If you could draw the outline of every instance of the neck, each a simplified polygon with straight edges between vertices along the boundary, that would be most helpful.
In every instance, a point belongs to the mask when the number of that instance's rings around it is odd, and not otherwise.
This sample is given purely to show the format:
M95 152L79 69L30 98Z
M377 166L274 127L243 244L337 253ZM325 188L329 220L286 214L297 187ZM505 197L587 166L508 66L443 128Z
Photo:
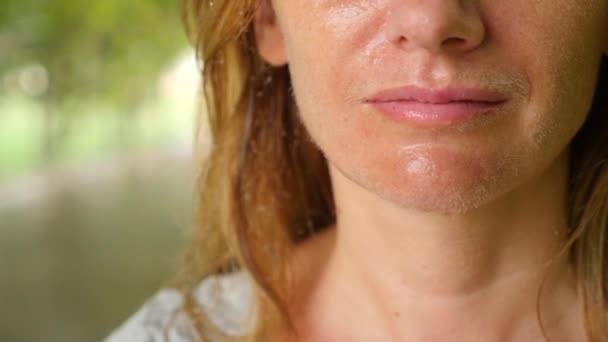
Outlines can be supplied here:
M331 170L338 213L338 222L332 238L330 255L311 300L318 300L327 309L332 301L343 302L350 299L357 304L357 310L333 315L338 317L351 316L350 323L361 320L360 326L375 324L376 328L368 327L367 331L383 331L383 338L390 340L426 340L430 338L457 340L483 340L528 339L541 333L536 320L536 300L541 284L545 278L544 298L547 312L560 313L569 304L568 312L574 312L575 292L566 254L556 258L556 254L565 241L566 221L565 205L567 177L567 159L563 158L544 174L529 184L525 184L485 207L458 214L440 214L399 208L378 198L342 176L335 170ZM561 314L545 316L547 326L564 318ZM340 324L328 316L325 324ZM379 338L376 333L369 338Z
M361 273L369 272L368 277L375 279L379 276L398 277L405 289L432 297L450 297L466 295L481 291L517 276L542 272L563 242L566 229L565 203L565 182L551 181L562 176L561 170L555 169L543 178L543 184L535 184L536 189L531 189L529 185L524 185L517 190L504 196L501 200L481 209L461 214L447 214L425 213L394 207L386 203L363 199L371 194L361 191L360 196L352 196L353 192L349 191L349 196L341 201L340 211L350 214L340 217L337 226L336 257L345 256ZM361 210L361 203L378 203L367 210ZM337 186L355 186L351 184L337 184Z

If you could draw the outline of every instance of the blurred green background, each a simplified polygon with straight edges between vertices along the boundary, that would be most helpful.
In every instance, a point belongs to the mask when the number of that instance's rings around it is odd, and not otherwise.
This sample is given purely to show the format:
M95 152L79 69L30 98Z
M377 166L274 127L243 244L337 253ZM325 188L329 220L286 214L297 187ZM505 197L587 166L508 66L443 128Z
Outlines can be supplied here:
M177 266L180 247L185 243L191 225L195 188L191 146L198 79L193 55L185 39L179 17L178 0L107 0L92 2L77 0L2 0L0 6L0 341L99 341L131 314L169 278Z

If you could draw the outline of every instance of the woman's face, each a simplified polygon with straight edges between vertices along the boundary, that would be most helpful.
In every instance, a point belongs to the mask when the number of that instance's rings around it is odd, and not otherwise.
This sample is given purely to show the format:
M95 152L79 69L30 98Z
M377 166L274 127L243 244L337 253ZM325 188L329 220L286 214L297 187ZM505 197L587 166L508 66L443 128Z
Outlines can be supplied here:
M372 192L401 206L427 210L460 211L479 206L539 175L560 156L585 120L591 103L601 55L608 47L608 0L272 0L275 18L264 5L256 23L259 50L262 56L275 65L288 64L300 117L331 165L349 179ZM490 90L494 95L463 92L472 88ZM452 96L433 92L446 89L456 89ZM483 114L468 117L466 107Z

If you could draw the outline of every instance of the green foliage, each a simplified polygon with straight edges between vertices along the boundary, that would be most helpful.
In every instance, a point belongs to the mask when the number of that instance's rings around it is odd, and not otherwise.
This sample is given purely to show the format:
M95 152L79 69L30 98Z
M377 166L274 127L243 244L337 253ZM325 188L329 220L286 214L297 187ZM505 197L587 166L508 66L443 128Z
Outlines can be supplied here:
M30 65L41 65L48 71L49 87L41 99L48 103L69 106L70 101L86 98L105 98L117 104L131 105L136 103L151 90L159 71L186 43L180 22L177 0L111 0L93 1L71 0L2 0L0 11L0 77L14 70Z

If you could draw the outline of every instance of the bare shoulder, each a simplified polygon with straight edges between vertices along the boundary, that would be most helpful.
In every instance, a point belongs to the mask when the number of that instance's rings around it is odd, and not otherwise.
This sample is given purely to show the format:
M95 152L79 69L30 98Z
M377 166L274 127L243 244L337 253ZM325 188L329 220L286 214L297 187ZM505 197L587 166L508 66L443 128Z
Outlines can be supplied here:
M189 317L184 310L184 296L175 289L161 289L106 339L105 342L158 342L162 341L181 342L199 341L199 337ZM210 322L226 335L235 336L245 335L252 325L252 288L248 276L244 271L227 274L210 276L204 279L193 292L195 300Z

